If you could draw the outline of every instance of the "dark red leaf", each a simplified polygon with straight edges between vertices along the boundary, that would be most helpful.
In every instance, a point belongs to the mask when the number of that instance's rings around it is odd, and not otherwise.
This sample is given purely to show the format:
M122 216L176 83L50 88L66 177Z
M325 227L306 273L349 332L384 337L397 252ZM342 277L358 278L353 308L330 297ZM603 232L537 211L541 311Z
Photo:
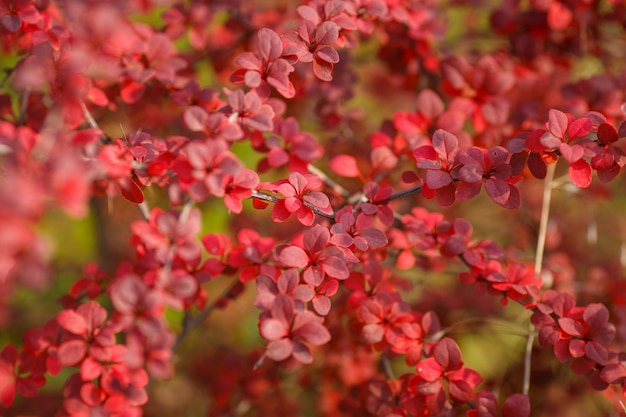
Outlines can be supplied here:
M517 393L512 395L508 398L505 401L502 408L502 417L528 417L530 414L530 401L528 396L521 394Z

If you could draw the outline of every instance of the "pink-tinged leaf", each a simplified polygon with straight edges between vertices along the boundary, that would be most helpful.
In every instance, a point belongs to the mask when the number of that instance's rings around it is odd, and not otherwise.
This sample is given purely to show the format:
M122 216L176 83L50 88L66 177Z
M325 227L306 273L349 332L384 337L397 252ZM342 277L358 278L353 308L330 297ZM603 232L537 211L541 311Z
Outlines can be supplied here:
M555 137L562 140L565 136L569 122L567 115L561 111L556 109L550 109L549 112L548 121L547 125L550 131Z
M59 312L56 319L58 324L64 329L76 335L86 335L87 331L87 326L84 318L73 310L64 310Z
M561 144L563 143L562 139L559 138L549 131L545 131L540 138L540 144L545 148L543 149L548 149L552 150L554 149L558 149Z
M455 199L455 183L451 183L446 186L442 188L436 190L435 197L436 195L437 202L440 206L445 207L449 207L454 203ZM424 194L424 187L422 190L422 194Z
M332 81L332 76L333 64L327 61L320 59L316 57L313 61L313 72L316 77L323 81L327 81L328 82Z
M304 245L308 252L312 254L319 252L325 248L328 244L330 239L330 233L328 228L320 225L316 225L316 226L308 230L305 234L303 240Z
M328 330L323 324L313 321L309 321L297 329L296 333L305 341L315 346L319 346L327 343L331 338L330 332Z
M456 198L462 201L466 201L471 199L475 197L475 196L479 194L482 188L482 182L481 181L472 183L462 182L459 183L456 189Z
M297 11L298 15L304 19L308 20L317 25L321 22L321 18L320 17L316 10L312 7L307 5L302 5L297 8Z
M571 181L576 185L581 188L586 188L591 184L592 178L592 169L590 165L583 159L579 159L579 160L571 164L569 168L569 176Z
M361 176L356 160L353 156L347 155L338 155L332 159L329 163L330 168L336 173L343 176L348 178Z
M71 340L61 344L57 351L57 356L62 365L67 366L72 366L77 364L84 358L87 351L87 346L85 340Z
M606 348L599 343L593 340L586 343L584 347L585 355L590 359L600 365L605 365L608 361L608 352Z
M448 172L440 170L428 170L426 173L426 183L430 189L436 190L447 186L452 183L452 177Z
M365 238L370 246L375 247L383 247L387 245L388 241L386 235L380 230L374 228L370 228L359 232L359 235Z
M488 391L480 390L476 395L476 417L498 417L497 406L497 400L494 394Z
M603 381L610 384L617 383L621 383L626 377L626 368L620 363L616 363L614 364L609 364L602 369L600 376Z
M378 324L366 324L362 330L362 336L366 343L375 344L383 340L385 332L384 327Z
M317 287L321 285L324 279L324 271L322 267L323 266L313 265L304 270L303 275L303 280L308 284L314 287Z
M282 339L270 342L267 346L266 351L266 355L267 357L276 361L281 361L286 359L292 355L293 349L293 345L290 339L284 338L286 339Z
M504 206L510 198L511 189L509 184L502 180L491 178L485 181L485 189L488 195L497 203Z
M260 335L265 339L269 341L278 340L289 335L289 330L284 322L274 318L269 318L261 321L260 326Z
M331 306L331 301L329 297L325 296L319 296L312 299L312 305L316 313L322 316L326 316L330 312Z
M585 355L585 341L578 339L571 339L568 344L569 351L568 353L574 358L579 358Z
M509 197L505 204L502 206L505 208L512 209L516 209L520 208L521 204L521 193L519 189L514 185L509 184L509 188L510 192Z
M183 120L185 124L190 130L195 131L202 131L206 128L209 117L208 112L204 108L197 106L189 106L183 114Z
M443 102L441 98L435 92L430 89L423 89L419 94L417 98L417 108L418 112L425 116L430 120L433 120L443 112L445 107Z
M609 312L607 308L604 304L600 303L593 303L588 305L583 313L583 319L592 331L602 328L608 324L609 318Z
M303 200L317 208L322 209L326 209L330 207L330 201L327 195L318 191L314 191L304 195Z
M381 305L377 302L373 300L368 300L363 303L359 309L359 315L362 321L368 324L376 324L380 323L383 312Z
M584 137L592 131L593 127L593 122L589 118L583 117L573 121L568 125L567 132L570 142L578 138Z
M278 259L284 266L289 267L300 268L304 267L309 264L309 257L303 249L299 247L295 246L289 246L280 250L278 255Z
M350 273L345 261L335 256L330 256L323 261L322 266L325 273L331 277L337 279L341 280L345 279L349 277Z
M451 161L455 154L458 147L458 138L454 135L442 129L438 129L433 135L432 141L433 147L435 150L443 160Z
M530 414L530 401L528 396L521 394L517 393L512 395L508 398L505 401L502 408L502 417L528 417Z
M557 31L565 29L570 25L573 19L573 13L571 9L559 1L555 1L550 4L547 14L547 19L548 25L551 29Z
M385 146L380 146L375 148L371 152L370 157L373 171L378 172L385 171L394 169L398 163L398 158L389 147Z
M258 33L257 36L259 40L258 46L259 50L259 54L268 61L273 61L277 59L281 56L283 49L281 40L278 34L272 30L267 28L261 28Z
M584 154L584 149L579 145L575 144L570 146L571 145L564 143L560 143L559 149L563 157L570 163L576 162L582 158Z
M274 318L279 320L287 325L287 324L291 322L294 312L294 302L292 298L286 295L278 294L275 298L273 304L271 308L271 313Z

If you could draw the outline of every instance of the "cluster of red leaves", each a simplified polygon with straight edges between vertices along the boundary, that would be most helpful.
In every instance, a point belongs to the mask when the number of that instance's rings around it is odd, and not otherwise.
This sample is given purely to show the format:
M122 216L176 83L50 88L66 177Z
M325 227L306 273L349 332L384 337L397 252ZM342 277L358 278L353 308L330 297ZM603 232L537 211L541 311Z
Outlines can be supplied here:
M445 415L467 404L469 417L497 416L497 398L488 391L476 391L482 376L465 367L458 344L444 334L436 313L416 311L401 295L402 288L389 265L406 270L419 266L435 269L458 259L470 269L460 274L461 282L531 309L541 346L553 346L556 357L589 378L595 389L626 384L625 354L612 347L615 331L604 304L577 305L572 295L551 290L541 293L542 282L525 263L504 257L502 250L489 240L474 241L470 223L418 208L398 217L389 204L398 197L418 193L444 206L474 198L484 188L489 197L504 208L521 207L519 183L527 169L537 178L545 177L546 164L566 160L573 184L588 188L594 171L603 183L616 178L626 161L618 140L626 136L626 125L612 109L623 94L607 104L607 115L579 108L571 115L517 91L516 84L540 93L545 80L534 59L570 41L569 27L598 24L605 16L589 13L589 2L532 2L526 12L499 9L492 14L493 29L509 37L529 65L504 54L488 54L471 61L461 56L439 56L431 46L439 26L435 7L427 2L363 0L314 0L296 8L296 30L285 30L276 20L265 22L241 5L238 13L229 13L230 2L194 1L166 8L161 29L127 19L128 11L140 11L140 6L103 2L86 13L81 1L66 1L61 9L52 1L7 0L0 2L0 35L4 49L20 59L7 75L21 102L13 107L10 95L0 94L0 155L3 164L0 194L0 268L0 283L11 285L19 280L35 288L45 283L46 252L34 228L49 207L59 206L72 216L85 216L91 196L121 194L132 203L144 203L144 188L165 188L172 210L156 208L130 226L137 261L121 265L111 277L90 265L62 301L66 308L45 326L27 331L20 349L8 344L0 354L0 403L9 408L17 393L30 398L64 367L78 370L66 381L60 416L108 415L141 416L149 377L167 378L173 374L173 350L189 329L185 327L177 340L164 314L169 309L189 313L192 306L208 311L237 296L246 282L256 282L259 333L267 343L256 364L267 358L278 362L312 364L314 351L324 349L342 337L333 328L333 312L342 311L358 332L357 343L383 355L401 355L415 371L396 378L370 369L351 383L368 389L358 394L370 414L385 416ZM315 108L323 126L348 127L352 114L343 107L355 79L346 50L379 31L381 42L379 56L411 86L422 76L430 84L417 95L415 111L397 111L381 130L370 135L367 157L337 153L327 165L342 177L359 179L364 185L354 193L338 191L308 166L322 158L323 148L287 110L286 100L320 96ZM285 223L295 214L297 231L282 242L249 229L240 229L234 245L226 234L201 234L201 212L191 205L219 197L230 212L240 214L248 197L259 210L271 203L271 221ZM186 32L192 49L209 53L217 74L226 73L237 90L204 88L193 78L198 55L182 53L175 44ZM170 123L176 127L161 137L138 130L113 140L93 118L136 112L138 124L152 132ZM220 275L237 275L237 285L208 307L204 284ZM526 417L530 414L528 397L516 393L503 402L502 417ZM569 85L569 95L588 105L603 87L601 82ZM233 147L248 143L259 156L257 171L247 167ZM389 183L405 164L402 181L418 185L395 194ZM621 3L602 14L623 23ZM102 296L109 298L111 315L95 300ZM258 173L276 173L272 183L263 183ZM229 15L223 25L213 19L220 13ZM231 68L221 56L231 57L236 68ZM531 131L506 141L518 130ZM329 415L340 407L328 404Z

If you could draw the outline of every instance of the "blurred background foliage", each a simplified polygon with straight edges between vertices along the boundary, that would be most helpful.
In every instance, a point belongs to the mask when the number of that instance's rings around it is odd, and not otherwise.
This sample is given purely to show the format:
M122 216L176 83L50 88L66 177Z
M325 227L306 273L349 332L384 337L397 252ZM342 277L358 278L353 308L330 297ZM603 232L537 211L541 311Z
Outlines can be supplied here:
M586 302L606 302L611 287L624 292L623 272L626 261L626 200L624 176L604 187L597 180L586 190L573 189L565 180L554 192L546 261L561 264L561 273L553 278L556 287L568 288ZM483 387L502 392L520 391L528 313L517 306L502 308L496 298L476 296L471 288L460 285L457 274L465 268L460 266L433 273L417 269L394 272L407 281L406 299L420 310L435 309L448 333L460 344L467 367L475 369L486 378ZM58 301L66 292L88 262L96 262L110 274L121 261L134 259L129 224L141 218L134 204L120 198L94 198L89 216L78 220L52 209L37 228L47 242L55 275L50 285L37 291L19 288L7 302L8 309L1 319L0 346L10 342L19 344L24 330L46 323L60 307ZM219 396L219 389L208 382L212 377L224 383L238 384L237 375L252 371L254 351L264 346L257 329L258 310L252 306L256 293L253 283L248 283L243 293L224 309L216 309L201 327L189 335L176 353L177 371L172 380L152 382L149 402L146 416L205 416ZM300 120L301 128L314 134L324 146L327 157L346 152L357 157L368 148L367 137L398 110L415 111L415 98L421 87L402 89L400 76L395 76L375 57L380 41L374 36L347 53L356 72L353 98L342 104L356 112L349 124L330 129L320 124L314 113L313 101L305 96L289 106L286 112ZM532 263L543 184L533 178L523 184L523 208L507 212L482 195L468 203L458 202L448 210L418 196L393 203L398 213L407 213L415 205L444 213L449 218L464 217L475 227L475 238L488 238L521 254ZM610 415L610 401L588 390L586 380L573 374L567 366L557 366L550 350L534 349L531 391L535 416L571 416ZM506 40L492 35L488 19L497 2L447 2L437 7L442 25L441 37L434 45L442 55L455 53L470 56L506 47ZM267 221L270 212L253 210L249 201L244 203L244 213L233 217L218 200L200 204L203 214L203 233L225 233L234 236L241 228L251 228L266 236L288 237L295 223L278 224ZM588 51L572 58L574 78L581 79L625 69L626 39L623 28L607 24L605 48L615 57L610 61ZM190 56L191 70L201 86L231 86L225 77L234 67L232 60L241 50L224 51L219 66L192 49L185 36L175 45ZM112 137L121 137L120 125L127 133L143 127L134 125L133 112L169 112L180 108L140 108L123 104L98 122ZM298 380L309 372L302 369L278 370L284 389L309 402L315 402L319 393L306 391ZM41 416L58 406L53 401L67 375L59 375L43 391ZM131 19L159 28L164 25L160 14L170 6L151 7L148 14L134 14ZM221 276L206 285L210 304L238 277ZM299 1L246 1L246 7L263 10L279 7L293 11ZM260 156L248 145L241 142L232 149L252 169L256 166ZM166 206L166 197L148 189L146 197L149 207ZM156 135L179 134L183 129L182 124L153 127ZM0 55L0 66L4 72L14 66L20 56ZM338 178L321 165L342 186L356 192L359 181ZM180 327L181 313L170 311L167 316L175 330ZM391 364L398 376L406 369L401 358ZM316 416L315 407L300 407L301 416ZM215 16L215 26L227 21L227 12ZM284 171L261 179L269 182L288 173ZM241 415L256 415L254 410L240 409ZM267 401L275 401L268 390ZM567 174L560 168L557 177Z

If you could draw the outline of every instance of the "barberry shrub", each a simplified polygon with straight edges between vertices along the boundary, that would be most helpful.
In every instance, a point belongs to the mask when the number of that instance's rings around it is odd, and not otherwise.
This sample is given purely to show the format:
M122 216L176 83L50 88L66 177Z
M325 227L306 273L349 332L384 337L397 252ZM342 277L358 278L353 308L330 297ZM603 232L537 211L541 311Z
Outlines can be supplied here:
M420 416L527 417L531 415L608 416L626 415L626 230L623 167L626 163L626 1L562 0L520 2L368 0L250 1L0 0L0 312L0 415L72 416Z

